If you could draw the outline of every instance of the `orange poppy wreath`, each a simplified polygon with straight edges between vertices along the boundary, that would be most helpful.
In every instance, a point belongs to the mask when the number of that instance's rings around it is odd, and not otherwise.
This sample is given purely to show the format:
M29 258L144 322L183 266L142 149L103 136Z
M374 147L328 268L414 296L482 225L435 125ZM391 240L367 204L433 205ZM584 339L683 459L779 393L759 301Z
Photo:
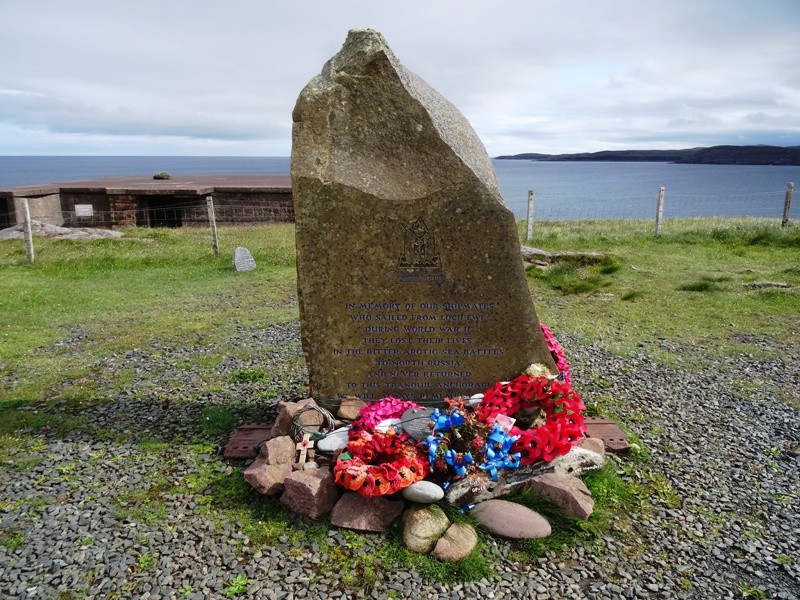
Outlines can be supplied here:
M398 435L391 428L387 432L358 431L348 443L347 452L340 454L334 467L334 474L336 483L347 489L355 491L365 497L381 496L395 493L427 476L431 469L422 450L409 442L407 434Z

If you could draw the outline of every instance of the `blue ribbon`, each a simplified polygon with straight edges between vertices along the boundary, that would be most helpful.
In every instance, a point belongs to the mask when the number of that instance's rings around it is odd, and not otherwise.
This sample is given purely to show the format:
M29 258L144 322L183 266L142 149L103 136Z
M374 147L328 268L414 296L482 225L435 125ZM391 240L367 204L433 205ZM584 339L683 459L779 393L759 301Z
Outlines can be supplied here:
M511 436L502 430L496 422L492 430L487 438L487 442L484 451L486 461L478 467L488 472L493 482L498 482L498 469L506 468L507 469L518 468L520 464L521 453L509 453L513 443L521 436Z

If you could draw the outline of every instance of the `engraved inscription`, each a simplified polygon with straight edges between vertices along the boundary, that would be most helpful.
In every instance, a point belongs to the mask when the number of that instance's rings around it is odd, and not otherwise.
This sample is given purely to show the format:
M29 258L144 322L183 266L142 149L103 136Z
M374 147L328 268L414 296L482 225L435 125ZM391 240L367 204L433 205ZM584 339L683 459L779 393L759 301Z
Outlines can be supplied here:
M346 382L346 388L340 396L353 392L366 399L376 399L387 391L411 400L421 400L484 390L494 383L476 378L472 372L474 357L501 358L505 353L505 348L477 346L476 341L485 339L480 330L491 321L495 307L494 302L469 302L381 303L364 302L342 304L351 328L349 337L358 347L334 349L333 355L339 357L364 357L370 364L360 380Z

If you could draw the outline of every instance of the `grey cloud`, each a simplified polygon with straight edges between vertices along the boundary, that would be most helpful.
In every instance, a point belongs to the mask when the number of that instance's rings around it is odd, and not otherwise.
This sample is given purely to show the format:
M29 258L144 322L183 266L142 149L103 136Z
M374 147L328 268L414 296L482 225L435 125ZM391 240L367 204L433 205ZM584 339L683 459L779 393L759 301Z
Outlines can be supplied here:
M262 143L289 153L291 109L302 87L340 47L350 26L368 26L382 31L402 62L441 92L469 117L491 153L510 153L508 147L556 152L596 149L604 145L647 143L683 145L754 136L798 135L800 124L791 115L800 113L800 63L795 49L800 6L795 0L775 0L769 3L732 3L727 0L676 0L659 3L583 0L509 0L498 5L479 0L409 0L401 5L355 0L275 3L248 0L226 5L210 0L110 3L105 0L83 0L78 3L43 0L33 3L0 3L0 90L24 90L23 96L0 95L0 125L6 124L0 153L13 146L8 137L35 130L78 135L89 148L92 137L169 136L207 141L210 153L232 141Z
M113 107L93 105L73 99L66 99L37 93L0 91L0 121L10 123L29 128L42 128L53 132L116 135L156 135L225 140L256 140L289 133L290 121L277 125L264 120L255 122L219 113L205 114L180 110L174 107L140 110L124 106Z

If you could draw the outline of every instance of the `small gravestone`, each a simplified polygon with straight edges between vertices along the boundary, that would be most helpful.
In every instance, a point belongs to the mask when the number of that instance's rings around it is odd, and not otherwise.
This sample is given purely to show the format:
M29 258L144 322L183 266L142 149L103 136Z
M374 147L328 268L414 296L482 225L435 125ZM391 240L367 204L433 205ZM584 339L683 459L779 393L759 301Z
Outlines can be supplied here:
M233 267L235 271L240 272L252 271L256 269L256 264L252 255L248 249L243 247L237 247L234 252L233 261Z
M316 401L333 404L346 394L372 400L390 396L419 401L471 395L485 390L496 381L513 378L534 362L556 372L537 320L523 266L514 214L504 205L490 157L464 116L449 102L399 62L380 33L370 30L351 30L342 49L302 91L293 112L292 183L295 208L298 287L302 344Z

